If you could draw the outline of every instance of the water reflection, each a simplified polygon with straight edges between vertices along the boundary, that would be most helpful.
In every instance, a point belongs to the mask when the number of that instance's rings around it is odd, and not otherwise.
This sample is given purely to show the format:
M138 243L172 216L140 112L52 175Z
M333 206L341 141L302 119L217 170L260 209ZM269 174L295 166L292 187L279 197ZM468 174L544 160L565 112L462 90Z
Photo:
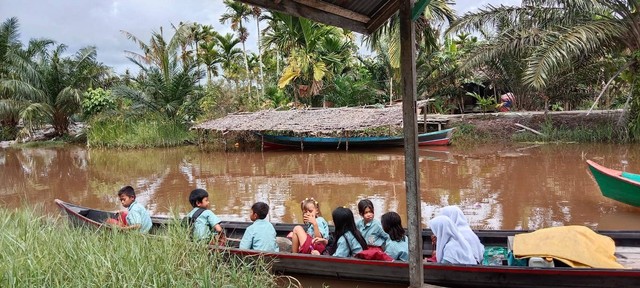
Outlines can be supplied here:
M74 146L62 148L1 149L0 157L0 202L9 207L20 207L22 203L43 204L47 213L54 213L53 199L57 198L97 208L112 210L120 208L114 193L123 185L135 186L141 202L155 213L189 212L188 193L196 187L209 190L213 211L225 220L247 220L251 204L258 200L271 205L270 222L301 222L299 202L308 196L319 201L322 213L329 220L332 208L345 205L357 211L356 204L362 197L373 200L378 217L387 211L397 211L406 222L403 151L399 149L372 151L233 153L203 153L194 148L154 149L130 151L92 150ZM568 224L579 224L601 229L638 229L636 224L640 218L640 209L616 202L601 195L584 161L591 158L606 166L640 173L640 150L632 145L582 145L503 146L485 145L467 151L456 147L420 148L419 155L423 223L438 213L441 206L459 205L468 217L472 227L486 229L531 229Z

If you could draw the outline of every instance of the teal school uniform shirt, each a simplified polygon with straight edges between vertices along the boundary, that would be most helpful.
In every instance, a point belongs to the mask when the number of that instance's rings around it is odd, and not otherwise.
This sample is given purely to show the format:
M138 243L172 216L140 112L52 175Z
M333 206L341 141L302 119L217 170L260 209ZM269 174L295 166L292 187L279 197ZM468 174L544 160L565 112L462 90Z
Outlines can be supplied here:
M332 256L339 257L351 257L360 252L364 250L363 249L359 242L356 239L351 232L347 231L338 240L336 250Z
M385 253L395 260L408 261L408 237L405 235L401 241L395 241L391 239L388 239L385 244L384 249Z
M328 240L329 238L329 226L327 221L322 217L317 217L316 220L318 227L323 238ZM307 234L312 235L310 236L314 237L315 232L313 224L309 224L309 228L307 230Z
M276 232L272 224L264 219L257 219L254 223L247 228L241 240L239 247L241 249L248 249L264 251L269 252L279 252L279 248L276 242Z
M388 234L384 232L384 231L379 220L375 219L365 225L363 218L356 223L356 227L364 238L368 245L381 247L389 238Z
M139 231L142 233L148 233L152 227L152 223L151 218L149 212L145 209L143 205L139 204L136 200L128 208L128 213L126 217L127 225L135 225L139 224L140 226Z
M193 224L193 238L195 241L204 240L210 240L212 235L212 230L215 225L221 222L219 218L210 210L206 209L205 211L200 214L200 215ZM186 217L192 217L196 211L201 208L195 207Z

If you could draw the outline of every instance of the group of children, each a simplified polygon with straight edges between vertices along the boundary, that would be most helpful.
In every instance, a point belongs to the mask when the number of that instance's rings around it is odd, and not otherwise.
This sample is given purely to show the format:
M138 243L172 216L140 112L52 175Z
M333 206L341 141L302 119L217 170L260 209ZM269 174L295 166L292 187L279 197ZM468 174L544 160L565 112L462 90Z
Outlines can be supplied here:
M361 219L356 222L350 209L343 207L337 208L331 213L336 231L331 238L328 222L321 215L319 203L311 197L301 201L304 226L299 225L294 227L287 237L291 239L292 252L297 253L320 255L330 255L338 257L353 257L366 250L376 250L388 255L392 260L408 261L408 240L399 215L395 212L389 212L382 215L380 221L374 219L374 205L368 198L358 202L358 209ZM457 206L448 206L441 209L441 214L430 220L429 225L433 232L434 255L429 260L441 263L462 264L474 264L481 263L484 252L484 247L469 226L463 213ZM218 239L212 243L224 245L226 241L219 219L209 208L208 192L202 189L194 189L189 196L189 201L193 208L187 215L188 223L192 230L191 236L194 241L208 241L213 238ZM265 219L269 211L269 206L261 201L252 205L249 217L253 223L245 231L239 245L239 249L249 249L270 252L279 252L274 226ZM136 197L132 186L126 186L117 193L121 203L128 210L122 212L121 220L113 220L114 224L126 229L136 229L145 234L151 229L152 224L149 212L140 204L135 201Z

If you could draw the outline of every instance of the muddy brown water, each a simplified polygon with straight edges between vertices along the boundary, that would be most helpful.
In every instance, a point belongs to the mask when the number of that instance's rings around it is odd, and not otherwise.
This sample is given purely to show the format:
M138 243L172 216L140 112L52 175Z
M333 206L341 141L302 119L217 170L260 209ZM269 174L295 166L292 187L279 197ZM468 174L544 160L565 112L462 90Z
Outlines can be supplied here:
M212 209L223 220L248 221L250 206L257 201L267 202L271 208L269 220L273 222L297 223L302 221L299 202L309 196L318 200L325 218L331 220L331 209L340 206L348 206L357 214L357 201L367 197L374 202L377 219L386 211L397 211L406 223L404 184L404 158L402 149L355 151L295 151L240 153L203 153L194 148L156 149L128 151L106 150L89 150L83 147L70 146L63 148L0 149L0 205L10 208L20 208L27 205L51 215L59 214L52 200L56 198L86 206L109 210L122 209L114 193L123 185L133 185L142 203L155 214L187 213L191 208L187 200L189 192L196 187L209 190ZM640 145L619 145L551 144L547 145L485 145L472 148L456 147L420 148L419 159L422 220L424 226L445 205L460 205L473 227L479 229L534 229L559 225L578 224L600 229L640 230L640 209L602 197L584 161L589 158L611 168L640 173ZM307 287L370 287L371 283L346 282L312 277L296 277Z
M294 151L242 153L203 153L192 147L171 149L155 149L128 151L95 150L72 146L63 148L0 149L0 204L9 208L40 205L46 213L58 213L52 201L56 198L90 207L111 210L121 209L114 193L123 185L133 185L141 201L155 214L185 213L189 211L188 194L194 188L204 188L210 192L211 208L221 219L248 221L251 204L259 200L270 204L270 221L290 223L301 221L299 202L309 196L318 200L325 218L331 220L331 210L339 206L349 207L357 214L357 202L365 197L373 200L377 217L388 211L396 211L406 220L403 149L355 151ZM446 205L460 205L473 227L479 229L534 229L559 225L578 224L600 229L640 229L640 209L602 197L584 161L590 159L615 169L640 172L640 145L620 145L550 144L537 146L511 145L505 146L485 145L470 149L458 147L420 148L419 156L421 202L423 225L438 212L439 208Z

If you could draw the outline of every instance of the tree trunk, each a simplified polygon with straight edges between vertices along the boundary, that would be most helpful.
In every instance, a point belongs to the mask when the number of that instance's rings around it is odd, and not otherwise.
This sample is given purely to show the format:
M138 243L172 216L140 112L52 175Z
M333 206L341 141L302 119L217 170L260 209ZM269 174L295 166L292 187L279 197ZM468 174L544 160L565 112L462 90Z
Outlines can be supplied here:
M260 22L259 17L256 17L257 33L258 33L257 37L258 43L258 48L259 64L260 82L261 92L261 96L264 96L264 88L265 90L264 83L263 68L261 43L261 39Z

